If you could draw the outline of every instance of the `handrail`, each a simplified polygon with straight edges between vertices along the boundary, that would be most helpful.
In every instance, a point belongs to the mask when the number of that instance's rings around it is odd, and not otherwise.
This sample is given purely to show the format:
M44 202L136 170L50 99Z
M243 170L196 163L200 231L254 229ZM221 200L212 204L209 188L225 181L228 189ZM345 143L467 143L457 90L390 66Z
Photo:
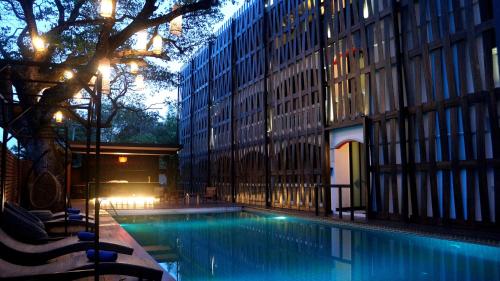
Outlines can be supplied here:
M108 201L108 202L111 207L111 208L114 212L114 216L118 216L117 210L116 209L111 201Z

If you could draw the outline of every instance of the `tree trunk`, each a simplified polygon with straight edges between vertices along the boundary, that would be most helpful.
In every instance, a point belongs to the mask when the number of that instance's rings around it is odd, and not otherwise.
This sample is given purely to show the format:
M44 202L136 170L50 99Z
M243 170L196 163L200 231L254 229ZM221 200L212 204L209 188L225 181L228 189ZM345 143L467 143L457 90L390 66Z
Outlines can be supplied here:
M37 209L61 209L64 203L63 199L65 170L64 159L64 147L59 144L56 140L56 136L53 128L49 127L45 127L38 131L37 135L25 140L25 144L26 153L32 165L28 176L26 180L25 189L25 199L30 207Z

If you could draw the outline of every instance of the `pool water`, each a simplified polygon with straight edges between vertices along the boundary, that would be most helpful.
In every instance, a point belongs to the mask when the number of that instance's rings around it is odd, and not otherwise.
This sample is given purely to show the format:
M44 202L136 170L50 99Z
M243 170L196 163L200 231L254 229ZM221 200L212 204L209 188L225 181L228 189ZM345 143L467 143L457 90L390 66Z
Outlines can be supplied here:
M486 280L500 280L500 248L399 233L354 229L313 222L308 220L290 217L265 215L246 212L231 213L117 217L121 225L178 281L227 280L239 281L316 280L467 280L473 281Z

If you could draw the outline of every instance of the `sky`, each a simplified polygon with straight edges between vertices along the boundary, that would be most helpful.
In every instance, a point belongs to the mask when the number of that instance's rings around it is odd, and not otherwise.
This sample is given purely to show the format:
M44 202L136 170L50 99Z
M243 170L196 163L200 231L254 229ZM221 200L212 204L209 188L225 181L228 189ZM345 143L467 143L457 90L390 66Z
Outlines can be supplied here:
M157 104L161 103L167 98L174 100L177 100L177 89L165 89L159 92L146 92L146 105ZM243 4L245 0L235 0L232 2L228 2L220 9L224 15L224 19L219 22L218 24L214 25L213 32L217 31ZM173 72L177 72L182 68L183 63L179 61L170 61L166 63L167 67ZM166 116L167 110L165 105L161 106L159 105L154 107L153 111L154 110L158 111L162 117Z

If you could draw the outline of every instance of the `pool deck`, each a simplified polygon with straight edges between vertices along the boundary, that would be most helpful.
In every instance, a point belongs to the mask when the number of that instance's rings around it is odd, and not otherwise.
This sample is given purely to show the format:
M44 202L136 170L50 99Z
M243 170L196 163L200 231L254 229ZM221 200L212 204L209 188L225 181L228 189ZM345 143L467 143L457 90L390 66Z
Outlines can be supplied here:
M143 259L151 261L160 270L164 271L162 281L176 281L164 270L129 233L123 229L120 225L109 213L104 210L101 210L100 215L100 221L99 232L101 238L111 238L119 240L129 245L134 249L133 255ZM133 278L128 276L102 276L99 280L110 281L125 281L138 280L137 278ZM73 200L72 203L73 207L80 208L78 209L84 210L84 204L82 200ZM87 281L94 280L92 276L89 278L78 279L83 281L83 280ZM93 215L93 205L91 214Z

